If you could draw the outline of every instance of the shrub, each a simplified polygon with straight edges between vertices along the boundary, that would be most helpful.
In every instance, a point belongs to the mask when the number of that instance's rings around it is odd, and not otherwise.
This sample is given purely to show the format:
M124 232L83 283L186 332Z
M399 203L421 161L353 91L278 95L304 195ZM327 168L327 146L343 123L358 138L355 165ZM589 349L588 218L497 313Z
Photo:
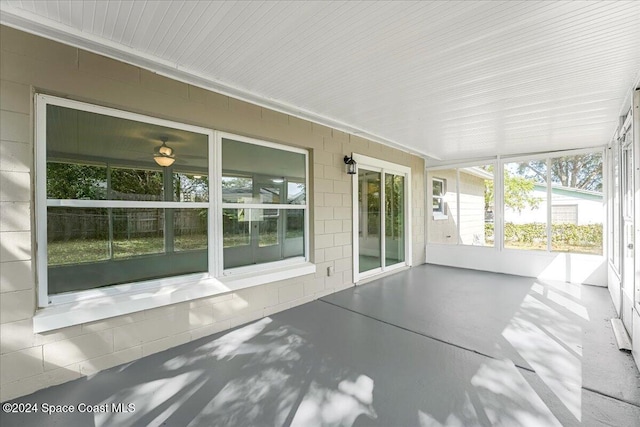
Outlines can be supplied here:
M553 243L558 244L563 244L571 246L602 246L603 236L603 228L601 224L577 225L573 224L552 224L551 231L551 238ZM506 223L504 233L505 241L509 241L529 244L546 240L546 225L541 223L516 224L512 223ZM494 231L494 227L493 223L485 223L485 235L487 239L493 239Z

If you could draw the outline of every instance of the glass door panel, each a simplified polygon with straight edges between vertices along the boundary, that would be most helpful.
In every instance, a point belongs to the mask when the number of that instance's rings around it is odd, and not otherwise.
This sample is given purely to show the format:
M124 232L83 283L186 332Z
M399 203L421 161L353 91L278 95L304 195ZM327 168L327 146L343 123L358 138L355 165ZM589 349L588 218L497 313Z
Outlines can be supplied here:
M405 255L404 250L405 246L404 227L404 220L405 216L404 207L405 203L404 198L404 176L389 174L385 174L385 262L386 266L397 264L405 261Z
M359 168L358 173L358 191L359 237L359 273L376 269L382 267L381 250L381 173Z
M621 318L626 329L630 336L633 336L632 331L632 320L633 294L635 274L634 225L634 162L633 145L629 142L622 150L622 173L621 180L622 185L623 235L622 284ZM631 132L630 129L624 140L631 141Z

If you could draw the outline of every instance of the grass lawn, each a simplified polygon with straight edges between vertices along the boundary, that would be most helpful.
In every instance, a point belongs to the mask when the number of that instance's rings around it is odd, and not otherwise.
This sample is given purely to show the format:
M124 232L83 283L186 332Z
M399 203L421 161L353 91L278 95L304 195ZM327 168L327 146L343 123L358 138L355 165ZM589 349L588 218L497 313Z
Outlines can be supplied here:
M552 252L564 252L588 254L602 255L602 247L594 245L572 245L561 243L552 243ZM516 241L505 242L505 248L513 249L536 250L546 251L547 247L546 242L532 243L520 243Z
M48 242L48 265L59 265L102 261L111 259L108 240L84 239ZM164 238L155 236L126 239L113 240L113 258L117 259L149 254L160 253L164 252ZM174 247L176 251L207 249L207 235L202 235L175 236Z

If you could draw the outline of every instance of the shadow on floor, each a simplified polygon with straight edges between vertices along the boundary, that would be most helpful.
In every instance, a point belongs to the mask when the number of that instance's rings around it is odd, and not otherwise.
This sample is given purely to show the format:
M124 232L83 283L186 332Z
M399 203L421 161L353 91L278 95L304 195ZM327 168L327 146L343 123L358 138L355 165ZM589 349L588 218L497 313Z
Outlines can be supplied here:
M590 374L585 367L598 359L586 353L602 346L601 337L590 337L588 323L604 323L602 305L597 289L487 273L478 285L478 272L424 266L327 298L328 302L316 301L234 329L195 341L100 373L95 376L43 390L16 401L74 405L75 414L0 415L1 426L136 426L140 425L195 426L445 426L502 425L511 426L638 425L640 407L583 387L586 380L600 384L610 366L589 367L605 374ZM637 377L617 386L629 402L635 396L623 393L640 384ZM79 403L97 405L98 412L78 413ZM114 412L119 404L135 404L135 412ZM597 360L616 365L618 359Z

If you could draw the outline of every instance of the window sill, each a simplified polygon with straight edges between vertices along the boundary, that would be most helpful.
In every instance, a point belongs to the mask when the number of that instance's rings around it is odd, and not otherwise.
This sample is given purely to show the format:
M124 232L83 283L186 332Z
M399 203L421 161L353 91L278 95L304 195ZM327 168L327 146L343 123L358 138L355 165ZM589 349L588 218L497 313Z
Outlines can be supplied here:
M448 219L448 215L438 214L433 214L433 220L446 220Z
M41 333L75 325L86 323L164 306L227 293L251 287L300 276L315 273L316 269L315 264L304 262L279 268L264 270L259 274L252 273L220 278L210 278L195 280L185 278L185 282L128 292L116 295L104 296L45 308L40 310L34 315L33 322L34 333Z

